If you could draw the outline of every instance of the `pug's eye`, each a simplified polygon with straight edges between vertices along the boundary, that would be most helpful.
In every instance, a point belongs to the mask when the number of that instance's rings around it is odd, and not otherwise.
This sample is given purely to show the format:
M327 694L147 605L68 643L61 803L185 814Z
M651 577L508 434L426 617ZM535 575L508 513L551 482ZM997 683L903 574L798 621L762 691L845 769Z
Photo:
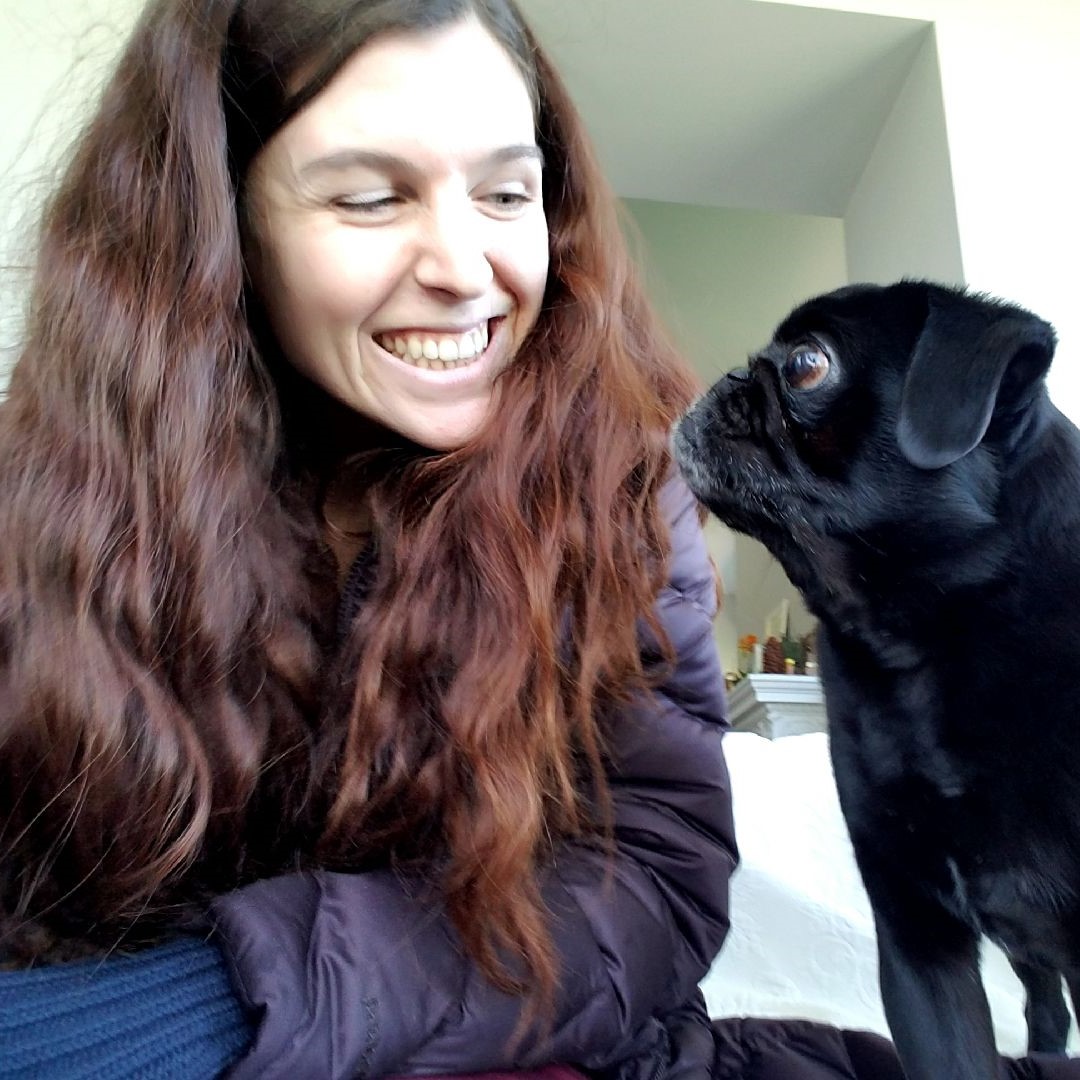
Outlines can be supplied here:
M830 367L830 359L827 353L818 345L811 343L802 343L791 350L783 366L782 371L785 381L794 390L810 390L820 385L828 375Z

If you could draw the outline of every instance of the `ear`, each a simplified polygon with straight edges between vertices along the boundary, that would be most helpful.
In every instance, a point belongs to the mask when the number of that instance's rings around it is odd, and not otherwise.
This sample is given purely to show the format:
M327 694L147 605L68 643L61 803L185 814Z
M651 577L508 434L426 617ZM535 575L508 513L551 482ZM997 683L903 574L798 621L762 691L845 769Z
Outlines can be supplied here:
M914 348L903 391L898 428L899 447L910 462L923 469L938 469L962 457L978 445L986 433L1005 380L1010 398L1028 398L1033 387L1045 374L1054 353L1055 335L1051 325L1021 308L973 297L960 292L930 292L926 324Z

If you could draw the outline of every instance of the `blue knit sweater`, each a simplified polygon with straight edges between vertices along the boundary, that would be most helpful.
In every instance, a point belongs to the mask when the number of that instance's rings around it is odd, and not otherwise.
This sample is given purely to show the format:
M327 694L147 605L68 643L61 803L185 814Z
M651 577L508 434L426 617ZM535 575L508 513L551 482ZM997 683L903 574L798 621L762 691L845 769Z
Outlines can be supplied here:
M251 1039L252 1030L230 986L224 957L213 943L187 938L128 957L89 960L22 971L0 972L0 1080L211 1080L242 1054Z

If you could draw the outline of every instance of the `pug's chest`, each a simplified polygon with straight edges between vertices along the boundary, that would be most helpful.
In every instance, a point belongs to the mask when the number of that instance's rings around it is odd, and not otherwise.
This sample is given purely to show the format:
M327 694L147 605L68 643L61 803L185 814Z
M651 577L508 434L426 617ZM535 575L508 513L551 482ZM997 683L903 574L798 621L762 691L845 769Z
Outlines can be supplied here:
M1030 761L1022 741L1001 739L993 723L980 728L981 712L974 708L957 720L949 698L932 674L923 673L889 683L884 677L874 685L864 680L847 681L842 691L830 696L830 683L826 683L826 696L838 782L847 793L848 810L883 832L898 830L923 837L972 874L981 866L991 864L990 853L1010 850L1010 860L1020 860L1031 812L1044 801L1039 788L1056 781L1044 760Z

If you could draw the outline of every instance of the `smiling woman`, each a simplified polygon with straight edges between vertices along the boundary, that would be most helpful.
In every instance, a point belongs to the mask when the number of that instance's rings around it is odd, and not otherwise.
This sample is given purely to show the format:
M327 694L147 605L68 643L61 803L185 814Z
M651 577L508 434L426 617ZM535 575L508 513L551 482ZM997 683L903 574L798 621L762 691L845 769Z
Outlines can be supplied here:
M349 59L322 93L276 134L254 160L245 190L252 274L275 336L291 362L318 385L358 413L433 449L454 449L476 434L494 406L497 376L512 361L536 322L548 276L548 239L542 192L542 156L536 144L532 99L519 69L479 21L474 18L427 35L383 38Z
M596 1070L657 1070L675 1056L710 1057L711 1036L696 986L725 935L726 881L735 860L722 751L723 689L709 624L717 596L695 505L672 475L666 432L696 387L657 329L624 250L613 203L564 88L510 2L481 0L153 0L143 15L46 213L26 335L0 423L0 951L7 966L40 965L79 952L133 952L119 961L0 976L0 1076L11 1061L34 1077L207 1076L207 1051L223 1066L250 1040L235 1078L382 1076L563 1063ZM227 962L245 1012L223 991Z

